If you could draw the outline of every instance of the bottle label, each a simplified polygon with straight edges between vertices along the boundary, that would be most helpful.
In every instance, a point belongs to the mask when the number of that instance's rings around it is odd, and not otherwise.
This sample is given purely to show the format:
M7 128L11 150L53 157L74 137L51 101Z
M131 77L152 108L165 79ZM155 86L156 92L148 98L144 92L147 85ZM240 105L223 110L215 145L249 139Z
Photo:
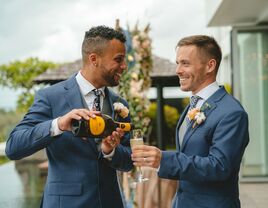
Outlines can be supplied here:
M99 116L94 117L96 118L90 118L89 121L89 125L90 131L92 134L93 135L97 136L103 133L105 129L105 122L103 118Z
M119 128L123 130L124 131L130 131L131 129L131 124L129 123L119 123Z

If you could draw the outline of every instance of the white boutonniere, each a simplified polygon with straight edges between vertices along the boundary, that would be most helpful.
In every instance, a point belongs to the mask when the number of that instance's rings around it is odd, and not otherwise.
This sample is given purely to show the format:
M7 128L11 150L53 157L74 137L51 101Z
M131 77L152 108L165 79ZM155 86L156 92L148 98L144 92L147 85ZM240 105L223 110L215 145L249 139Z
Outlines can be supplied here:
M120 117L125 118L127 117L129 113L129 109L121 103L120 102L116 102L113 104L114 108L114 109Z
M203 123L206 119L206 117L203 111L207 108L210 108L210 105L207 103L205 103L203 108L202 109L198 108L194 108L190 110L187 114L187 116L191 122L193 119L194 123L192 127L193 128L197 125L199 125Z

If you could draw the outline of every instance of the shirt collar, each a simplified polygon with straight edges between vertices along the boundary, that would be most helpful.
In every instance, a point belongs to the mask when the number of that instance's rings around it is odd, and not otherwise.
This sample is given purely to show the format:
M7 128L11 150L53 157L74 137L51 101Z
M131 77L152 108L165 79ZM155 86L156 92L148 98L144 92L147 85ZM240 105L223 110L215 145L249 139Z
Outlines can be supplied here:
M82 94L84 96L91 92L92 90L96 89L89 81L84 78L80 71L79 71L76 76L76 80L78 84ZM101 87L103 88L99 88L98 90L101 90L103 96L105 97L105 93L104 91L105 87Z
M219 86L216 81L212 83L204 88L195 95L197 95L203 99L204 100L206 100L219 89Z

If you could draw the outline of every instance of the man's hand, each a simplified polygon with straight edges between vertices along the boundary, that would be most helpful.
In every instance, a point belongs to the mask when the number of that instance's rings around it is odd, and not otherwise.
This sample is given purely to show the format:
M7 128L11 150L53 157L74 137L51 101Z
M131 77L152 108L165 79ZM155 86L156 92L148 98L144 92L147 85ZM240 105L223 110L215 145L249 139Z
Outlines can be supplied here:
M91 111L87 109L73 109L73 110L61 117L59 117L58 122L58 126L61 131L71 131L71 120L74 119L78 120L82 119L89 120L90 117L95 118L95 115L99 115L101 113L98 111Z
M132 156L131 154L132 159L134 162L133 164L136 166L145 166L155 168L159 168L161 159L162 158L162 154L161 150L156 147L152 146L144 145L138 145L132 148Z
M122 137L123 137L124 133L120 128L117 128L116 131L113 131L112 135L111 135L107 137L102 140L101 148L104 154L110 154L113 150L115 147L119 145Z

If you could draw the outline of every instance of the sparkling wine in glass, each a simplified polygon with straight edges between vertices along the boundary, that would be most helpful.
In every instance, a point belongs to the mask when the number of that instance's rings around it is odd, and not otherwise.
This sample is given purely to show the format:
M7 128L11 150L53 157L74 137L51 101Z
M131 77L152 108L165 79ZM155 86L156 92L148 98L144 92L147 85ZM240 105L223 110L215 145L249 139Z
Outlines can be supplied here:
M143 137L141 129L136 129L132 131L133 135L132 133L132 138L130 140L130 144L132 149L135 146L139 145L143 145L144 144L143 139ZM144 178L141 167L137 167L137 172L135 182L140 183L144 182L150 179L147 178Z

